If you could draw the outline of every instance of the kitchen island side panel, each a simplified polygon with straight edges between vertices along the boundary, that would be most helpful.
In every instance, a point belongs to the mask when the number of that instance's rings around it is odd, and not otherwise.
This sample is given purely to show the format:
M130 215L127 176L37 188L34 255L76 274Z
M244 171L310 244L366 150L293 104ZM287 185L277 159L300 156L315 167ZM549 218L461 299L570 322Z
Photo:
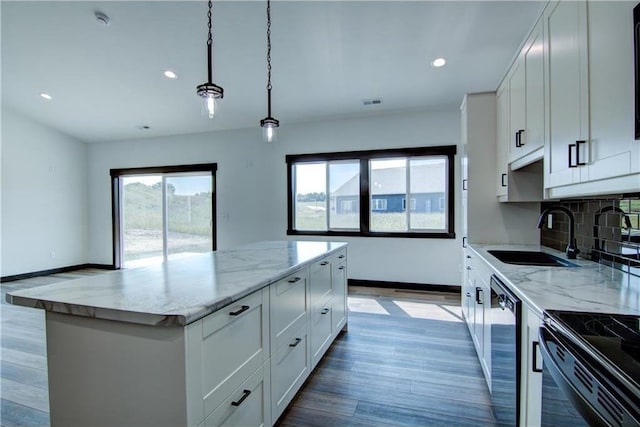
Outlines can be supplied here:
M157 327L61 314L46 311L46 325L51 427L86 426L89 419L94 427L121 425L123 419L131 426L187 426L185 358L185 329L181 327Z

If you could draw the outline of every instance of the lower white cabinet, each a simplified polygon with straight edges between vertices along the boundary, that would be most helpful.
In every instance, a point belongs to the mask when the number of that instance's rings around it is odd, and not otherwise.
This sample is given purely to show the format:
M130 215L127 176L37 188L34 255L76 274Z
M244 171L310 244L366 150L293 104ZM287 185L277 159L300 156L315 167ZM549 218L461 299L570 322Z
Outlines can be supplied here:
M490 317L491 305L491 291L490 286L491 268L474 252L468 249L465 252L465 261L461 302L464 317L470 332L487 384L491 388L491 321Z
M521 378L521 420L520 424L526 426L533 426L540 425L541 421L542 397L542 359L539 347L538 334L543 322L536 312L523 303L522 318L522 327Z
M269 362L266 362L236 389L232 392L222 404L207 417L201 426L206 427L236 427L240 426L253 427L271 426L270 405L270 388Z

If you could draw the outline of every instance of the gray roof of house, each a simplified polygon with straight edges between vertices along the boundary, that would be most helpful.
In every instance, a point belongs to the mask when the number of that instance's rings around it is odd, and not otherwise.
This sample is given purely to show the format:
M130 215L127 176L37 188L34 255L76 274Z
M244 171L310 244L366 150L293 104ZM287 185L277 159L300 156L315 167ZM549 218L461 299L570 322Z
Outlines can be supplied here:
M446 190L446 179L447 171L444 163L435 163L437 164L413 166L411 169L411 193L444 193ZM392 167L394 168L376 169L371 170L371 178L370 185L372 194L377 195L406 194L406 172L404 167ZM359 180L358 176L354 176L340 187L330 194L333 196L343 196L359 194Z

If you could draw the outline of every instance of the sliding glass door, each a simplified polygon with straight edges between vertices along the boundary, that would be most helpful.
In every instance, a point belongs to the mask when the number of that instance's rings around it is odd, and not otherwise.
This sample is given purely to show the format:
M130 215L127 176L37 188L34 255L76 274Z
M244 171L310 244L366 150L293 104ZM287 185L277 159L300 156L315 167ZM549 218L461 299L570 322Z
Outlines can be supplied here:
M215 250L215 165L190 165L155 168L124 169L111 171L114 196L114 264L116 268L140 266L163 262L169 259Z

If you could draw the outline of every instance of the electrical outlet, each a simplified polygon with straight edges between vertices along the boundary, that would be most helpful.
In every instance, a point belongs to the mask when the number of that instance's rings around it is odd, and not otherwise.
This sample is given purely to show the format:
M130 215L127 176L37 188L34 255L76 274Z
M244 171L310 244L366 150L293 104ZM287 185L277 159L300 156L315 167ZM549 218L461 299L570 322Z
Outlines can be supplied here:
M51 259L55 259L56 257L56 252L54 251L50 251L50 257Z

